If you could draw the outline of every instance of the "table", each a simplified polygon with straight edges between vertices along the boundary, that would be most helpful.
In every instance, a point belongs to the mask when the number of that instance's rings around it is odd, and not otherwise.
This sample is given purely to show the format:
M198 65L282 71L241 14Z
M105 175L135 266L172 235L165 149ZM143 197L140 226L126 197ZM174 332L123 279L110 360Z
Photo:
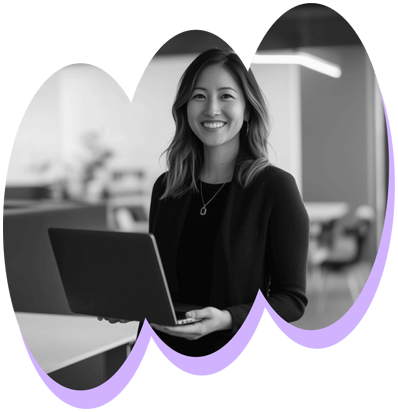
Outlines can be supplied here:
M349 207L348 203L344 202L304 202L305 206L307 210L311 223L318 223L323 224L343 218L349 211Z
M320 243L330 247L333 242L334 231L336 222L342 219L349 211L349 205L345 202L306 202L304 203L308 213L310 221L310 237L320 239Z
M80 386L72 389L85 389L98 385L115 373L127 357L126 345L131 344L136 340L138 322L131 322L124 324L110 324L105 321L98 321L95 317L85 316L62 315L16 312L16 316L24 339L34 357L43 370L48 374L53 373L57 381L65 386L70 387L68 383L70 379L64 377L72 373L55 373L61 370L67 371L68 367L75 365L89 359L95 359L96 355L107 354L111 355L101 363L97 360L96 368L90 367L98 376L94 377L95 384L88 381L80 383ZM117 365L110 364L117 358L119 360ZM79 371L79 376L83 375ZM85 375L89 377L89 372Z
M309 272L313 273L318 266L325 260L328 258L335 236L335 223L345 217L349 211L349 205L345 202L306 202L304 203L308 213L310 221L310 233L309 254L308 258L309 266Z

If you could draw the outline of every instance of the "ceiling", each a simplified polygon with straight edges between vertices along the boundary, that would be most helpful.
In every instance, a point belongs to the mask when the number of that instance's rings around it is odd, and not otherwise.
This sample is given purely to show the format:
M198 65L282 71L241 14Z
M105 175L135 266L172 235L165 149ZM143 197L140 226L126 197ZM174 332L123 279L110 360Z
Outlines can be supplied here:
M350 45L362 44L355 32L347 21L332 9L318 4L314 4L310 3L292 8L278 19L269 30L261 42L258 50L291 49L302 47ZM157 55L195 53L199 53L210 48L218 47L228 49L229 45L216 36L210 33L197 30L193 30L177 35L169 41L158 51Z

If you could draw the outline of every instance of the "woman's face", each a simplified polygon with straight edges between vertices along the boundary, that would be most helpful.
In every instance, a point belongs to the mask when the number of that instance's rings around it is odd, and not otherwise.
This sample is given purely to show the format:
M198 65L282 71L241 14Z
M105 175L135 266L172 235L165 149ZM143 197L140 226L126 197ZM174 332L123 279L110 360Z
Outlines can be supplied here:
M187 106L187 112L188 122L192 130L205 146L212 148L218 147L239 150L239 133L245 118L245 111L246 107L244 93L227 69L219 65L213 65L204 69L198 77L198 78Z

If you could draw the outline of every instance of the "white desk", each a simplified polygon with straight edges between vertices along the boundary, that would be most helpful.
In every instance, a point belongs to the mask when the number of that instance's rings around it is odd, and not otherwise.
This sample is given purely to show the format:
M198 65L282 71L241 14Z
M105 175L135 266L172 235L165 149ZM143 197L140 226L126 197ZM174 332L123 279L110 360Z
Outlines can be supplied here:
M99 321L94 317L44 314L17 312L16 316L25 341L36 360L47 374L115 348L135 341L138 327L138 322L131 322L124 324L110 324L105 321Z
M349 205L344 202L305 202L305 206L307 210L309 217L311 223L319 223L323 224L326 223L343 218L349 211Z

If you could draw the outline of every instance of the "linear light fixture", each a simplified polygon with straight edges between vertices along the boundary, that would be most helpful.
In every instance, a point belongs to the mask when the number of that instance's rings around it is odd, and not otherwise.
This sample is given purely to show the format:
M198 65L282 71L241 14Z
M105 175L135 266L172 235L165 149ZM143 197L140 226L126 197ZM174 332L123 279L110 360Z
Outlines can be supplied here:
M303 66L313 70L335 78L341 77L342 72L339 66L326 60L320 58L307 53L297 52L298 53L274 54L256 54L252 60L252 64L295 64Z

